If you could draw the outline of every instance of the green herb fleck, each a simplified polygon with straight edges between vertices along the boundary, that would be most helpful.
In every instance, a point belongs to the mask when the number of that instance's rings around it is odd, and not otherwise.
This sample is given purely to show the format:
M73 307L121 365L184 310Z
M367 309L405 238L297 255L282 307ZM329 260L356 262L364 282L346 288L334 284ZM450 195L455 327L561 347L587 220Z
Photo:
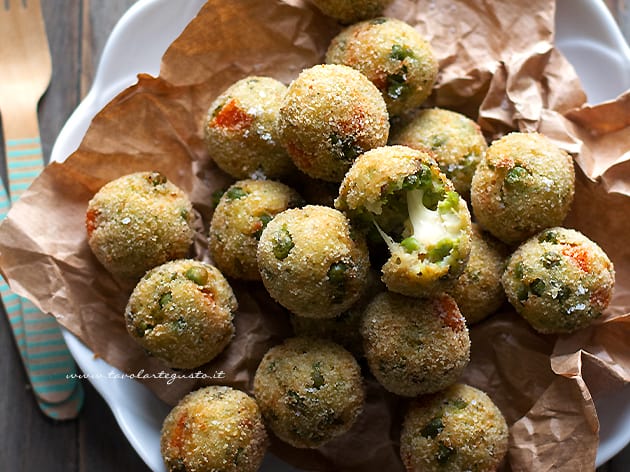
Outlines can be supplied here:
M226 196L228 200L234 200L242 198L246 196L248 194L241 187L235 186L233 187L232 187L226 192Z
M444 429L444 425L441 417L436 417L428 422L420 432L421 436L428 438L433 438L437 436Z
M146 177L149 182L150 183L154 186L165 184L167 181L166 177L162 174L158 172L152 172Z
M325 385L325 380L321 372L321 362L315 362L312 367L311 377L313 382L313 388L319 389Z
M331 133L329 137L332 149L337 158L345 162L353 162L356 158L365 151L356 143L354 137L347 135L341 136L335 133Z
M467 407L468 405L468 403L464 400L461 398L457 398L452 401L452 404L456 409L461 410Z
M440 465L446 464L449 460L454 454L456 452L455 449L448 446L441 442L440 442L438 446L438 451L436 455L436 460Z
M540 235L538 239L539 242L549 242L553 244L558 244L558 233L555 231L551 230L547 230Z
M215 208L217 207L225 191L224 189L221 189L214 191L211 196L212 207Z
M378 17L380 18L376 18L370 21L370 24L375 25L383 24L384 23L388 21L388 19L383 17Z
M536 278L530 283L529 288L532 293L537 296L542 296L545 290L545 283L542 279L538 278Z
M178 319L173 322L174 327L177 332L180 333L184 332L187 327L187 323L183 316L179 316Z
M405 45L397 44L393 44L389 57L394 60L403 61L408 58L415 59L415 54L413 50Z

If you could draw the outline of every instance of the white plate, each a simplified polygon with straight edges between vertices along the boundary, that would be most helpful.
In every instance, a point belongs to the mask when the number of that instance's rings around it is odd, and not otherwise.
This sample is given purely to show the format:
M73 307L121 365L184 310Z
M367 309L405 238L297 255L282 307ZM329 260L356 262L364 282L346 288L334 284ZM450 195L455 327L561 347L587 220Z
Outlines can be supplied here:
M51 160L62 161L78 147L94 115L122 90L136 82L136 74L142 72L158 75L162 54L204 4L205 0L139 0L121 19L113 30L104 50L91 90L69 119L60 133L52 151ZM577 70L591 103L613 99L630 88L630 50L612 17L601 0L558 0L556 43ZM156 472L165 470L159 450L159 435L162 421L169 409L144 386L128 378L112 380L111 377L123 374L98 358L72 334L64 330L65 340L78 365L110 407L122 431L149 468ZM597 465L603 464L630 442L630 404L628 400L628 388L596 404L601 426ZM262 471L288 472L295 470L280 463L272 457L267 457Z

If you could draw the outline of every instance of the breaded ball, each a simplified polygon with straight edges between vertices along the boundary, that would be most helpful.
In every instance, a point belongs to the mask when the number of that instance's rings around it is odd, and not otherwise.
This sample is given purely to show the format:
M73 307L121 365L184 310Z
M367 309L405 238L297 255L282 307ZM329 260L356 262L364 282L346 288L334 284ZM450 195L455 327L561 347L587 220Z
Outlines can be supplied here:
M367 308L362 322L361 331L364 341L364 351L372 374L386 390L401 396L412 397L422 394L434 393L456 382L469 361L470 341L465 321L452 297L443 293L427 299L416 299L389 292L384 292L377 295Z
M195 368L211 360L224 350L234 335L233 315L237 307L237 301L230 286L218 269L208 264L194 260L177 260L158 266L147 273L137 284L130 297L125 312L126 327L128 332L149 354L161 359L170 367L186 369Z
M225 386L210 386L189 393L173 408L164 420L161 432L161 452L166 468L170 472L186 471L191 472L253 472L258 471L268 447L268 439L259 409L254 399L242 392Z
M167 261L185 257L193 241L193 210L191 202L183 191L167 180L165 176L158 172L140 172L123 176L104 185L89 202L86 214L86 227L89 246L98 260L111 274L122 279L138 280L148 270Z
M410 405L404 419L401 435L401 458L408 472L459 472L463 471L492 472L498 470L507 451L508 445L508 428L502 413L485 392L464 384L456 384L434 395L419 398Z
M488 233L481 230L478 225L473 224L472 242L469 260L462 275L457 280L449 293L456 301L460 311L469 325L481 321L499 309L506 299L501 282L501 278L505 269L509 252L507 247Z
M470 190L472 178L477 166L487 149L487 144L478 124L464 115L453 111L437 108L420 110L398 133L391 142L395 144L405 145L417 149L431 151L440 168L453 183L457 192L466 199L470 199Z
M386 144L389 132L389 119L385 103L378 90L364 75L352 68L340 65L318 65L311 68L303 70L290 85L280 112L278 125L282 141L296 166L309 176L332 182L340 182L348 169L356 157L367 150Z
M609 304L612 297L615 280L615 274L613 264L603 250L595 243L578 231L559 227L555 227L543 231L523 243L510 257L506 270L502 277L502 282L509 301L520 315L531 324L533 328L542 333L569 333L587 326L600 316Z
M303 201L298 193L282 183L268 180L243 180L235 183L222 195L211 219L209 235L209 248L213 261L223 274L234 278L248 280L261 280L256 259L257 245L263 230L275 215L289 208L302 205Z
M382 12L384 8L392 2L392 0L311 0L314 5L326 15L331 17L345 24L349 24L377 16Z
M367 152L359 156L343 180L335 206L346 213L359 225L369 229L374 224L389 249L390 256L382 267L383 280L389 290L409 296L421 297L441 292L451 287L454 281L463 271L469 256L471 243L471 219L466 203L455 191L452 182L448 180L428 153L403 146L385 146Z
M260 174L272 179L285 177L295 171L294 165L280 142L276 123L282 101L287 89L285 85L275 79L267 77L247 77L236 82L226 90L210 105L204 127L209 155L221 169L236 179L244 179Z
M542 134L513 132L491 143L484 158L478 166L472 180L471 201L476 220L482 227L507 244L518 244L543 229L561 225L567 215L574 196L575 176L572 156L560 149Z
M378 274L374 271L368 271L368 282L361 297L346 311L336 317L327 319L307 318L295 315L291 315L291 322L296 336L302 336L328 339L341 345L357 357L363 357L362 338L360 332L361 323L366 307L376 294L384 290L384 286L380 281Z
M254 392L266 425L282 440L297 448L317 448L349 430L363 409L365 393L359 365L351 354L340 346L330 341L299 337L287 339L282 345L274 347L265 354L256 372L254 380Z
M360 22L348 27L332 40L326 55L326 62L330 64L342 64L359 70L379 89L386 103L390 116L395 116L419 106L427 99L437 78L438 63L430 45L422 35L410 25L398 19L380 17L376 19Z
M369 265L369 258L365 239L360 232L354 231L346 217L341 212L329 207L309 205L299 209L289 209L277 215L263 231L258 245L257 260L263 283L268 292L276 301L295 314L306 317L319 318L332 318L346 311L361 295L366 284Z

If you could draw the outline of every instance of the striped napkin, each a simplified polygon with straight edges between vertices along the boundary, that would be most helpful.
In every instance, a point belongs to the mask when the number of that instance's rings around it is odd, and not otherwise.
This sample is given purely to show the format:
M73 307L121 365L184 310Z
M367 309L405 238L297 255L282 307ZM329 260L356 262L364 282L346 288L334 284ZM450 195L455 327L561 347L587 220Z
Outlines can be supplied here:
M28 300L12 293L6 282L0 278L0 295L19 351L40 409L49 417L60 420L75 418L83 405L83 389L76 376L77 372L74 362L66 346L59 326L53 316L41 312ZM4 219L10 208L12 202L15 203L43 168L43 160L40 139L38 137L23 139L7 139L5 144L9 189L9 195L0 180L0 220Z

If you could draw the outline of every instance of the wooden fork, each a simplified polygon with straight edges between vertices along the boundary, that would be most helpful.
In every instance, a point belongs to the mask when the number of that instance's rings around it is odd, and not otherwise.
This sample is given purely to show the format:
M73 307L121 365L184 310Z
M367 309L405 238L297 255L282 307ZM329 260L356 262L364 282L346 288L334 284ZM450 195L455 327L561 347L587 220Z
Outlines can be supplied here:
M15 203L43 168L44 163L39 130L37 110L39 100L49 86L52 70L51 57L39 0L0 0L0 112L4 136L8 183L8 196L0 199L0 204L8 199L9 204ZM0 291L14 335L34 391L43 410L51 416L55 417L54 404L59 405L59 410L64 410L61 404L76 395L76 380L67 376L76 372L73 361L66 347L58 325L53 317L42 313L28 300L13 295L2 281Z

